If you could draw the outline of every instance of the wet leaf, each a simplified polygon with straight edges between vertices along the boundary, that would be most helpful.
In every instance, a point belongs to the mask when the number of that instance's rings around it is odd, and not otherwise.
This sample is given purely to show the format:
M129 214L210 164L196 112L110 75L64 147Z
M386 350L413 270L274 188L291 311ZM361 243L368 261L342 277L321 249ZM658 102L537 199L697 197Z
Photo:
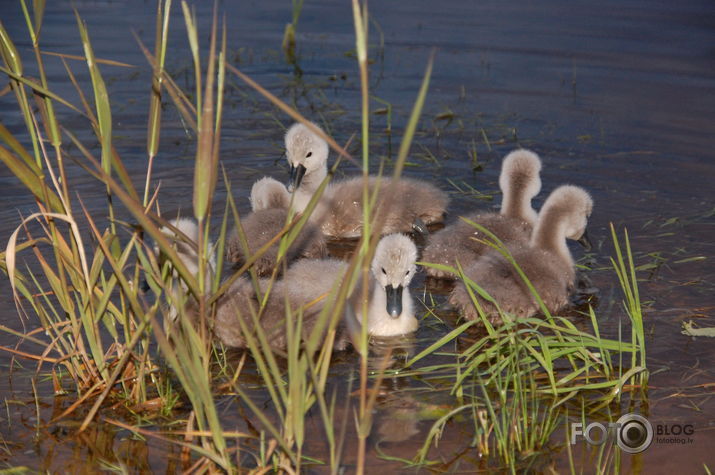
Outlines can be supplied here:
M450 120L454 119L455 115L451 110L447 110L442 112L435 115L434 119L437 120L447 120L452 121Z
M693 337L715 337L715 327L694 327L692 320L687 322L683 322L682 326L683 326L682 334Z

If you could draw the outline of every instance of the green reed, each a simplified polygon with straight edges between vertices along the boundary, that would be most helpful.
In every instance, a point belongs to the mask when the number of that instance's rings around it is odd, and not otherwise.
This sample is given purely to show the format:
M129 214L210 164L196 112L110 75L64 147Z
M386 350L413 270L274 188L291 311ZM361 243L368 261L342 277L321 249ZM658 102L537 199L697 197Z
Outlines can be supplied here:
M292 8L292 17L291 22L286 24L282 42L282 49L287 63L293 65L296 72L300 71L297 63L296 40L296 31L299 19L302 11L304 0L291 0Z
M616 257L611 257L611 263L620 283L624 298L623 307L631 322L632 328L631 343L639 348L639 352L632 354L631 367L646 366L645 337L643 315L634 262L627 229L623 231L625 247L625 252L621 247L620 241L614 227L611 222L611 231ZM644 389L647 385L648 375L644 371L640 376L640 383Z
M231 467L212 395L209 370L211 348L208 332L206 301L211 289L205 288L208 254L208 224L211 197L215 188L221 125L221 105L225 71L225 32L221 39L220 51L216 54L217 20L214 16L205 85L202 90L195 19L185 3L183 10L197 70L199 92L195 106L198 137L193 210L201 229L198 250L200 267L198 279L189 273L159 227L167 223L150 211L156 198L149 199L151 184L151 166L158 149L161 124L160 101L170 2L159 4L157 15L157 52L150 103L147 150L149 163L143 201L139 198L112 143L112 106L99 64L117 65L95 57L87 25L76 16L93 95L90 101L76 82L74 70L67 62L70 57L61 57L71 81L75 86L82 103L80 108L53 94L45 78L38 37L43 13L43 2L35 2L34 18L22 2L41 77L39 81L24 76L21 58L4 28L0 28L4 73L9 76L33 146L34 157L3 128L2 138L9 148L0 147L2 159L35 197L39 211L28 217L12 236L3 259L21 312L29 305L39 318L50 342L31 337L31 342L44 346L40 359L63 365L77 387L79 402L94 400L80 430L85 430L107 398L125 397L138 404L153 396L149 384L166 387L149 347L155 340L192 402L194 420L200 431L211 431L211 437L203 437L196 451L227 470ZM85 160L78 164L105 186L109 224L105 229L87 212L80 198L80 213L72 203L62 146L65 139L76 146ZM199 326L194 327L186 315L180 315L178 330L166 336L156 317L161 313L160 297L172 294L166 291L175 270L199 302ZM71 132L60 125L53 110L57 102L85 116L99 143L99 161ZM144 238L150 236L168 257L173 270L162 269L152 250L145 247ZM24 272L17 268L17 253L31 251L42 278L29 267ZM114 219L117 198L140 224L132 227ZM140 294L137 283L145 272L157 298L151 305ZM32 93L44 102L39 114L34 114L28 100ZM18 247L16 238L23 230L29 242ZM170 403L172 391L163 390L158 393ZM118 234L130 232L129 242L122 243ZM43 132L47 131L52 149L46 149ZM31 221L39 223L39 233L27 226ZM74 403L61 417L68 415L79 405ZM88 228L80 230L80 218L86 220ZM58 358L45 356L57 352Z
M495 302L479 285L465 276L459 264L457 269L443 265L423 263L425 265L454 272L466 285L479 316L479 320L465 322L410 359L405 365L410 369L398 371L401 378L424 374L441 375L453 379L452 393L462 396L471 392L472 402L459 408L436 422L414 460L418 463L429 463L427 456L435 437L451 417L470 410L475 428L475 444L485 456L490 453L490 446L495 446L500 459L512 472L529 462L522 457L530 457L548 445L554 432L563 421L569 421L563 412L570 400L578 399L582 402L581 413L584 417L619 401L625 386L637 377L643 390L647 380L642 315L632 256L626 232L626 251L623 257L615 230L613 236L617 257L612 261L625 296L624 307L632 323L630 343L602 337L594 309L589 307L587 316L591 325L591 332L577 328L569 319L550 313L526 276L511 256L507 248L488 230L475 223L470 223L486 236L485 242L503 255L516 269L542 308L545 318L537 317L516 320L497 307L502 324L495 328L480 309L480 299ZM487 334L453 356L456 362L420 368L417 363L452 342L470 327L483 326ZM612 366L623 353L632 355L630 368Z
M35 197L39 210L25 219L12 236L2 261L10 278L18 308L24 313L24 306L29 305L38 316L51 342L44 352L55 351L60 355L56 360L63 365L76 383L78 391L86 397L96 394L105 385L111 385L127 364L151 371L154 365L147 355L107 351L111 348L102 338L100 322L116 346L126 342L141 334L147 323L136 313L128 310L137 302L128 294L137 295L128 279L110 272L108 266L122 267L127 263L128 253L137 237L137 232L131 232L130 244L122 248L117 238L115 220L111 220L110 229L99 232L93 219L84 212L74 211L66 177L66 158L62 150L63 140L54 107L56 102L86 116L101 145L104 169L126 177L123 167L117 165L106 137L111 137L111 113L98 63L103 62L94 58L86 28L78 17L78 23L96 102L94 111L87 101L83 101L83 111L52 93L48 88L39 47L39 33L44 10L42 1L35 3L34 17L22 3L40 74L40 80L24 77L22 60L4 28L0 24L0 44L4 65L1 69L9 78L32 143L32 155L3 127L2 138L9 149L0 146L0 158ZM37 280L29 267L23 272L17 268L16 253L30 249L45 279ZM76 223L83 217L88 220L91 235L99 244L92 249ZM30 101L31 94L42 101L39 114L34 113ZM145 397L146 391L143 381L133 392L138 399ZM18 247L16 238L22 229L29 241ZM33 231L27 226L32 222L39 223L39 231ZM114 215L110 194L108 194L108 213ZM121 366L110 370L110 362L123 361ZM124 298L117 300L111 298L114 292L120 292ZM143 338L137 337L134 344Z

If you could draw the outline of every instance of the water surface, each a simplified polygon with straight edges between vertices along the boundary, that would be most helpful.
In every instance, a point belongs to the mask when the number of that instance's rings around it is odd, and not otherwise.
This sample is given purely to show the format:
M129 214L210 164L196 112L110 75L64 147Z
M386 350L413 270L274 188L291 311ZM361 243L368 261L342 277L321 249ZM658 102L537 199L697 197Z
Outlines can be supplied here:
M472 2L424 1L371 3L371 94L393 105L391 145L384 132L387 116L372 114L374 162L393 157L432 50L437 52L426 108L405 174L428 178L452 193L451 219L472 209L492 209L499 201L497 179L501 157L517 146L531 147L543 157L543 187L537 206L558 184L571 183L586 187L596 200L589 233L597 245L590 277L598 291L598 321L607 336L616 337L619 322L625 322L616 279L608 267L611 248L608 224L629 228L637 265L654 264L641 272L641 294L647 305L648 366L652 374L647 414L652 423L678 422L695 424L694 444L684 446L656 444L639 456L622 455L624 470L701 472L703 463L715 468L715 401L712 397L715 361L712 340L682 336L680 322L693 319L703 326L715 326L713 315L715 198L712 131L715 127L715 16L711 2L621 1ZM284 24L291 18L289 3L274 1L224 2L232 63L320 124L342 143L360 129L360 93L350 3L307 0L298 27L299 79L279 52ZM112 100L115 144L137 185L143 184L146 161L146 118L150 73L131 31L152 47L155 5L151 2L131 1L48 2L41 40L45 50L70 54L82 54L72 6L76 5L87 24L97 56L133 64L135 68L102 67ZM124 460L134 470L178 470L179 449L153 440L145 441L102 423L80 437L72 435L72 421L43 427L35 440L35 408L30 381L36 366L27 360L9 377L10 357L0 354L0 392L8 403L9 422L0 419L0 435L10 450L0 453L0 460L37 469L82 471L88 461L97 469L105 461ZM249 185L262 176L288 177L282 156L282 127L291 123L233 76L227 92L221 160L229 175L238 204L246 211ZM412 457L433 421L407 422L415 408L448 404L416 383L393 381L382 398L368 452L370 468L402 466L378 457L378 449L395 456ZM153 176L162 182L161 201L164 210L190 209L195 144L171 106L167 107L160 151ZM1 167L0 243L34 207L26 192L6 168ZM436 452L453 462L443 469L468 472L482 465L470 443L468 428L457 425L446 432ZM167 68L183 87L190 87L190 57L179 7L173 13ZM19 5L8 5L0 15L32 75L31 48ZM78 169L69 175L73 190L95 214L104 212L103 189ZM58 58L46 58L49 80L53 91L77 103L77 96ZM21 138L24 126L11 93L0 98L0 121ZM46 422L70 401L52 397L51 383L39 381L41 421ZM0 287L0 323L21 331L7 279ZM61 122L89 145L95 146L85 120L60 107ZM419 347L450 328L428 316L417 335ZM221 402L228 429L246 425L231 396ZM348 353L335 367L335 386L342 386L357 356ZM211 2L197 2L196 8L203 40L210 26ZM389 398L391 385L415 384L412 400ZM349 471L354 461L354 434L348 429L344 459ZM568 471L564 452L554 451L543 463ZM494 199L458 192L451 183L466 183ZM77 61L71 67L89 91L87 70ZM17 338L0 332L0 345L13 346ZM481 169L474 172L469 153L475 147ZM220 186L214 202L220 207L225 200L225 189ZM413 294L427 296L420 279ZM308 422L321 429L318 415ZM375 99L372 110L385 107ZM23 324L34 329L35 319Z

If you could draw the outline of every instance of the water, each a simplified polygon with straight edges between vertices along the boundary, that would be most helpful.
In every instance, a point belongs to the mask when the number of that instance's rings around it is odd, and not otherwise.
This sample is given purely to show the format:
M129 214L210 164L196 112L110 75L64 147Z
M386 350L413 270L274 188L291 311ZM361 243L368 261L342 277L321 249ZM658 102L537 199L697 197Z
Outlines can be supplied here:
M692 423L697 428L691 445L656 444L638 457L623 456L625 470L692 472L715 464L711 449L715 442L715 402L711 398L715 361L712 340L680 335L681 322L693 319L703 326L713 326L715 273L712 268L715 192L711 184L715 170L711 131L715 129L715 13L710 2L629 1L625 2L446 2L373 2L369 10L375 26L371 33L371 94L392 104L392 145L381 131L387 127L387 115L371 115L375 156L394 156L431 52L436 54L429 95L406 175L428 177L453 194L450 220L466 210L492 208L498 201L455 191L449 180L461 186L465 182L488 195L496 194L500 157L518 145L532 148L543 157L543 189L536 206L560 183L574 183L590 189L596 203L590 226L597 268L607 267L611 250L608 222L629 229L637 265L654 264L640 274L642 298L647 302L646 322L648 365L650 370L649 419L655 423ZM315 120L329 124L329 132L342 144L359 129L359 80L355 57L351 8L348 3L307 0L298 26L299 82L280 51L283 28L292 15L286 2L227 2L220 8L226 15L232 63ZM131 31L153 48L154 2L128 1L49 2L40 41L46 51L82 54L72 4L88 24L96 56L133 64L135 68L102 67L112 100L115 144L136 184L143 184L149 72ZM9 375L10 355L0 352L0 391L8 402L9 423L0 420L0 434L8 450L0 451L0 460L39 469L79 471L89 462L95 468L117 456L136 470L178 470L179 449L150 438L146 442L104 423L79 437L72 434L72 421L42 426L34 443L36 410L30 381L36 363L20 360L24 368ZM235 77L231 77L225 113L221 159L231 180L237 202L245 211L250 183L264 175L286 178L280 123L288 125L290 119L273 111ZM414 421L413 412L447 404L418 384L395 381L390 385L414 384L410 399L387 395L380 400L375 429L369 441L369 467L401 468L401 464L380 459L377 451L410 458L422 442L433 420ZM162 210L190 209L194 145L171 106L167 108L154 178L162 181ZM4 167L0 167L2 243L34 206L25 191ZM589 273L598 294L601 330L614 336L623 313L613 272L597 269ZM468 427L448 429L436 452L453 462L446 470L467 471L481 464L470 442ZM167 68L185 88L192 74L180 7L173 10ZM30 44L19 4L5 6L0 17L33 75ZM73 189L93 211L104 210L102 189L79 170L69 176ZM51 89L75 103L79 100L58 58L46 58ZM51 382L38 381L41 419L46 422L72 402L52 396ZM22 329L6 279L0 289L0 323L16 330ZM21 137L24 126L11 93L0 98L2 124ZM61 122L93 146L86 120L60 107ZM449 329L428 317L417 335L418 347ZM229 428L246 426L229 396L220 401ZM210 24L211 6L200 1L196 8L203 41ZM352 370L356 356L348 353L334 368L336 381ZM562 450L547 455L544 465L568 470ZM349 469L354 460L354 433L348 429L344 459ZM88 75L82 62L70 63L87 93ZM473 171L468 152L475 146L482 171ZM0 345L15 346L17 338L0 332ZM413 293L423 298L425 285L419 280ZM226 191L220 186L215 203L222 206ZM308 422L320 430L318 415ZM584 468L594 462L583 457ZM375 100L373 110L385 107Z

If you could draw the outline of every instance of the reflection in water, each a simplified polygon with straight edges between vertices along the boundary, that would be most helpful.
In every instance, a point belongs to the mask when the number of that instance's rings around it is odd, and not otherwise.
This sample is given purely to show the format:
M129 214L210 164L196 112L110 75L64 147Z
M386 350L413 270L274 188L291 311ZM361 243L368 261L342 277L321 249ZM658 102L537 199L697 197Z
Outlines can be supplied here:
M415 353L416 342L414 334L403 335L390 337L370 337L370 356L368 362L369 370L374 373L378 373L382 370L399 370Z
M377 429L377 434L373 436L377 443L384 442L404 442L419 433L419 410L422 403L410 395L409 379L399 377L399 371L414 354L416 345L414 334L396 337L382 338L370 338L370 354L368 362L368 369L371 374L376 377L389 370L389 373L383 376L376 402L376 409L378 414Z
M113 424L104 422L92 423L84 432L76 433L86 410L81 413L78 418L62 419L50 425L49 421L57 417L65 411L73 401L72 398L55 397L47 400L52 403L44 403L45 399L38 400L41 419L37 425L35 402L31 400L25 401L16 401L13 405L13 415L9 427L3 427L0 436L6 441L12 441L8 447L13 454L12 461L13 465L30 467L34 470L70 473L86 473L89 468L121 471L126 470L135 473L152 472L162 468L172 472L180 469L179 456L180 446L138 436ZM167 430L160 425L158 430Z
M420 432L418 426L420 420L418 416L419 406L417 401L407 395L398 396L388 396L383 400L379 401L378 409L381 415L377 424L377 442L401 442L406 441Z

